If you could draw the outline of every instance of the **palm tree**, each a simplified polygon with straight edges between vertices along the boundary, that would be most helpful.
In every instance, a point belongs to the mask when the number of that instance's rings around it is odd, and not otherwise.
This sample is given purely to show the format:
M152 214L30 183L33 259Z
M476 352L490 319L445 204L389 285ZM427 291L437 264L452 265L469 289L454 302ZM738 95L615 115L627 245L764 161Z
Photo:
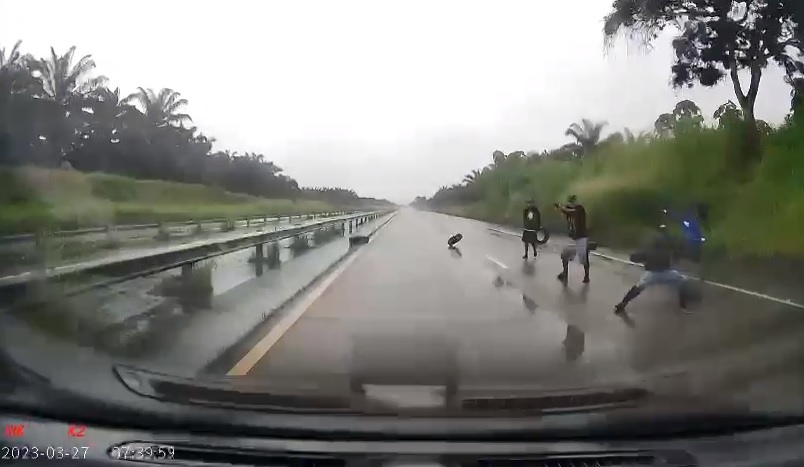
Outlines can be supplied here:
M581 123L574 123L567 128L564 135L573 137L580 148L580 155L584 156L590 153L600 141L602 132L608 122L594 122L588 119L582 119Z
M481 171L476 169L474 170L473 170L463 178L463 182L468 185L475 183L480 175L481 175Z
M70 106L76 104L84 104L81 100L98 87L104 85L108 78L103 75L92 78L87 77L97 66L90 55L85 55L73 65L74 54L76 47L72 46L64 55L59 56L51 46L51 55L49 59L41 59L33 63L34 74L42 83L44 93L46 98L64 106Z
M124 104L138 103L141 107L142 113L149 124L155 127L160 127L171 126L184 123L186 121L192 121L191 117L185 113L176 113L179 109L188 104L187 100L180 97L180 93L168 88L163 88L158 94L152 89L145 89L141 87L136 92L126 97L123 101Z
M0 47L0 69L6 69L18 63L21 57L19 50L22 41L18 40L14 45L8 52L6 55L6 47Z
M31 93L39 82L33 78L27 66L35 61L29 54L23 55L19 51L22 40L18 40L11 49L7 51L5 47L0 47L0 99L10 96L12 94L19 94L25 92Z
M85 55L74 64L75 45L60 57L51 46L50 57L31 61L31 75L41 83L40 96L45 103L50 103L51 108L42 115L49 129L46 141L50 147L50 157L49 164L60 165L67 154L81 146L85 138L82 134L86 128L87 121L84 109L90 93L106 82L105 76L89 77L96 65L90 55Z

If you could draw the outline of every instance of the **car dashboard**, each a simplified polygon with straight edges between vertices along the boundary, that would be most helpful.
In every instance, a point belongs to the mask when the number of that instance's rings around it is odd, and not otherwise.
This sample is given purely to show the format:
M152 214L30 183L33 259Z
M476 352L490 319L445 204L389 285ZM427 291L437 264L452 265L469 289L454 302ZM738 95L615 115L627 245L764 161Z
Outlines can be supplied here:
M0 415L5 434L0 443L0 463L16 464L56 461L96 466L157 465L244 466L248 465L293 467L412 466L494 467L667 466L762 466L766 467L804 465L804 424L701 437L663 439L561 440L508 440L503 436L480 440L396 439L391 435L385 438L329 439L325 437L242 436L235 433L188 433L87 425L27 416Z

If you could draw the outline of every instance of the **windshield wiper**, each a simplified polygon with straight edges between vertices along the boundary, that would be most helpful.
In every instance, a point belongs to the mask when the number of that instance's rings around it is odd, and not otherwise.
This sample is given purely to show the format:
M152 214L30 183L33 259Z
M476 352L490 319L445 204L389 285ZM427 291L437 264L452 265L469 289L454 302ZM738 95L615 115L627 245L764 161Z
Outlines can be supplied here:
M299 411L321 413L355 413L350 400L346 397L314 395L287 395L274 393L262 385L238 379L210 380L180 377L119 365L113 369L125 387L136 394L160 400L186 404L197 404L214 407L233 408L255 410L268 410Z

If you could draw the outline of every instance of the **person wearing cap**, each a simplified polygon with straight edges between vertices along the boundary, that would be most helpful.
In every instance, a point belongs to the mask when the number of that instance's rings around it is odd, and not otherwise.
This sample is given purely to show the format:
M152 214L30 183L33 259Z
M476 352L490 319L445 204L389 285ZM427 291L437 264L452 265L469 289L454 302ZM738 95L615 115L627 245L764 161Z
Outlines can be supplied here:
M541 217L540 212L536 205L534 199L528 200L527 205L523 211L523 229L522 240L525 246L525 252L523 259L528 259L528 247L531 246L533 251L533 257L537 257L537 251L536 246L538 242L537 237L537 233L541 227Z
M585 208L578 202L576 195L570 195L567 200L567 204L563 205L559 203L555 203L555 207L559 209L564 215L567 221L568 227L568 235L573 243L563 249L561 255L563 270L557 277L560 281L566 283L568 279L568 266L569 262L576 258L583 265L584 271L583 283L589 283L589 255L588 244L587 219Z

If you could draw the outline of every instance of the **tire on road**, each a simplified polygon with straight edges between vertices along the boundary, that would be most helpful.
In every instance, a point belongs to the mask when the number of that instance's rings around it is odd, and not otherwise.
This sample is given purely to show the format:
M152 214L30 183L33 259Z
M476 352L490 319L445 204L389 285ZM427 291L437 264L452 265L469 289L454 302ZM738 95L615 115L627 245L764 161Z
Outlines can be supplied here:
M536 231L536 243L540 245L544 245L548 242L550 238L550 234L548 230L544 228L541 228ZM541 239L539 235L539 234L541 233Z

